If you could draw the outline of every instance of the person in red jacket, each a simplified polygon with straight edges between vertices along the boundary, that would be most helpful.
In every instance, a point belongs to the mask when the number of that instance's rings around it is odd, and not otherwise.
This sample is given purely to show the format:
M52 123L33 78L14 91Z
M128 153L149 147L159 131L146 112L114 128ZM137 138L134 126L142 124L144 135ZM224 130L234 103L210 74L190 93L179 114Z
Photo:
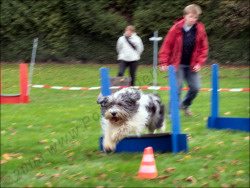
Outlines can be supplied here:
M208 49L209 51L207 36L204 25L197 19L201 13L201 9L198 5L192 4L184 8L184 16L176 20L175 23L169 31L166 36L159 52L159 67L161 71L167 71L170 64L175 66L177 81L179 100L180 98L184 80L186 80L190 89L189 90L183 99L180 104L181 109L184 110L185 116L193 116L189 108L193 101L197 95L200 88L200 83L199 72L207 59Z

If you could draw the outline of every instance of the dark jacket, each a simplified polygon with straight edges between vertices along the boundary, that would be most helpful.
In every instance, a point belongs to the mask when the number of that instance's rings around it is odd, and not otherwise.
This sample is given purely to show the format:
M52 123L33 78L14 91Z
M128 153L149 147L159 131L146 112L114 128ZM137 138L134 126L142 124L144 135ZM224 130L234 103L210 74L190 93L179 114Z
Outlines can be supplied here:
M159 66L167 66L172 65L176 66L176 70L178 70L179 65L181 62L182 55L183 39L183 32L184 18L180 18L175 21L175 23L169 31L165 38L160 50L159 55ZM195 39L195 44L193 52L191 58L190 63L190 67L191 71L193 71L193 67L198 64L202 67L207 59L208 49L209 51L207 36L204 25L201 22L197 21L196 24L197 31Z

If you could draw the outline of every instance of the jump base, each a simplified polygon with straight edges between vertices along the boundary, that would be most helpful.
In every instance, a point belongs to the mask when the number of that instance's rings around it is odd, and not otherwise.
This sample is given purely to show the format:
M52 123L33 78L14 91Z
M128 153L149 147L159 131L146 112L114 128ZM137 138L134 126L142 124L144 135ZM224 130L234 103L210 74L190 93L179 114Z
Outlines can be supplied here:
M119 142L117 144L115 152L117 153L122 152L143 152L145 148L150 146L153 147L154 151L163 153L168 152L173 152L172 141L172 137L173 135L169 133L160 133L158 134L147 134L139 136L133 135L131 135L125 138ZM188 150L187 138L187 134L179 134L177 135L178 141L178 148L179 152L184 151L182 152L187 152ZM104 151L103 148L102 142L104 137L100 137L99 142L101 152L102 151Z
M249 132L250 130L250 119L248 118L240 118L222 117L209 117L208 119L207 128L214 129L224 129L235 130Z
M14 96L8 95L1 95L0 98L1 104L12 104L25 103L29 103L29 96L13 95Z

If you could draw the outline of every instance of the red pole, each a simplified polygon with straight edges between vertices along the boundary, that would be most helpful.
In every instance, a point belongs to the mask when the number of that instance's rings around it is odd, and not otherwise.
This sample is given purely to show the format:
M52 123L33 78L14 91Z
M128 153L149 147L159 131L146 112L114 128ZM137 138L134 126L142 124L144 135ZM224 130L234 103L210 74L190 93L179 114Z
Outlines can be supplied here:
M20 99L20 103L29 103L29 97L27 93L28 89L28 83L27 68L27 64L23 63L21 63L20 66L20 92L21 94Z

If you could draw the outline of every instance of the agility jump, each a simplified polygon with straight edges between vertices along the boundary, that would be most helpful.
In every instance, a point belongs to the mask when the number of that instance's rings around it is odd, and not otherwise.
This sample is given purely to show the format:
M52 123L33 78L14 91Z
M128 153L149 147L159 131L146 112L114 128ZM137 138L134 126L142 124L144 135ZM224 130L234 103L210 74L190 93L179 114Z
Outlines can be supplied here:
M143 152L146 147L153 147L154 151L162 152L162 153L166 152L170 152L177 153L181 151L187 152L188 150L187 134L181 134L179 108L175 75L174 68L175 67L171 66L169 67L170 83L171 110L173 112L172 119L171 124L172 122L172 133L148 134L140 135L142 136L130 135L128 136L117 143L115 152ZM101 78L102 94L104 97L111 94L110 88L110 84L109 71L107 68L101 68L100 70ZM102 143L103 141L103 137L100 137L99 141L100 147L103 152L103 147Z
M2 94L2 83L1 86L1 96L0 100L1 104L12 104L25 103L29 103L30 101L29 97L30 93L30 87L32 84L32 80L33 72L35 61L36 54L38 42L38 38L35 38L33 43L33 47L31 59L30 68L29 79L28 76L28 71L27 64L23 63L19 65L20 78L19 80L20 90L20 94L13 94L15 95L7 94Z
M219 117L219 94L218 90L219 86L218 77L218 66L219 65L216 64L212 65L212 84L211 103L211 114L207 122L207 128L212 129L223 129L236 130L248 132L250 131L250 118L241 118L223 117Z
M19 65L19 71L20 77L19 81L20 89L20 94L11 95L7 94L1 94L1 104L12 104L25 103L29 103L28 86L28 79L27 68L27 64L23 63Z

